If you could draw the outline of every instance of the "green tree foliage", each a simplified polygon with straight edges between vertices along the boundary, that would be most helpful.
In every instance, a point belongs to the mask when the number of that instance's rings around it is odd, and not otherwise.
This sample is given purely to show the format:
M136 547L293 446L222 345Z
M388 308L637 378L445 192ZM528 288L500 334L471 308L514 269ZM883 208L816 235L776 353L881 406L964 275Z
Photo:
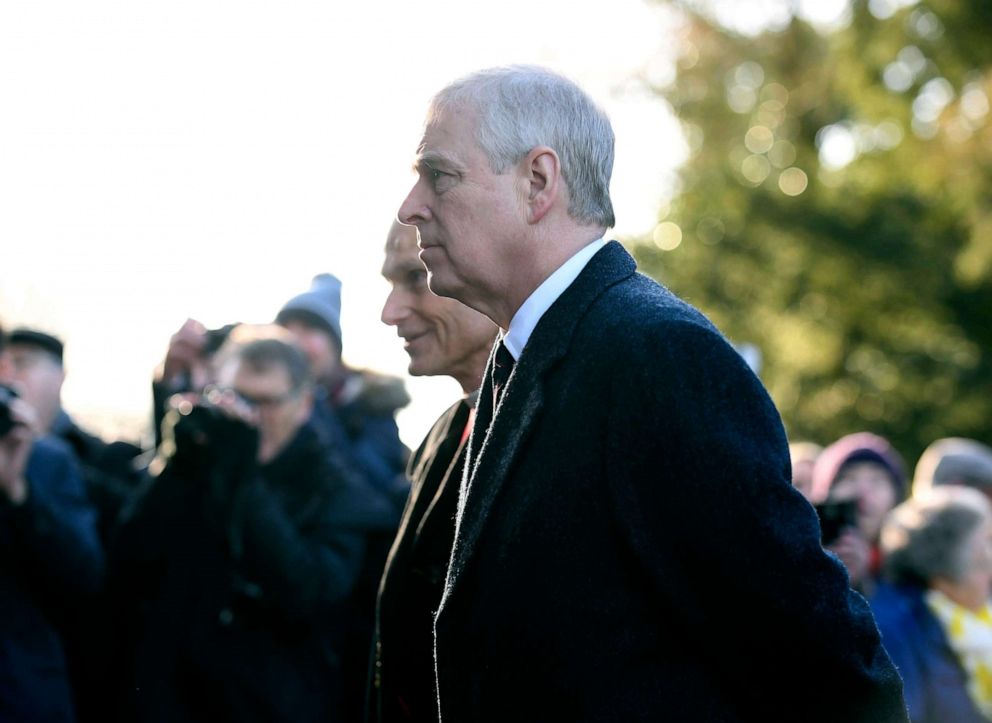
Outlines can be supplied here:
M845 433L866 429L889 437L911 463L931 440L956 434L992 442L992 5L986 0L872 1L851 4L849 22L828 32L795 17L783 27L753 37L737 33L715 21L706 2L681 3L684 20L678 76L662 93L682 121L691 156L681 171L679 194L662 213L652 237L631 242L642 268L700 307L736 342L757 344L764 358L761 373L783 415L790 437L829 443Z

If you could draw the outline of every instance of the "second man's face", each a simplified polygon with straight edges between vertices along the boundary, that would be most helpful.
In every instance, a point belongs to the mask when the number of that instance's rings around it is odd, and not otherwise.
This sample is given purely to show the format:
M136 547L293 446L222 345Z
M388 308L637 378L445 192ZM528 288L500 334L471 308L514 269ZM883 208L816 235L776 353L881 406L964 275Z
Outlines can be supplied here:
M397 334L405 340L405 349L410 357L409 372L413 375L450 375L461 381L474 372L481 371L497 332L495 324L486 317L455 300L436 296L428 288L426 271L419 257L415 228L396 224L392 231L382 272L392 288L382 310L382 322L397 328Z

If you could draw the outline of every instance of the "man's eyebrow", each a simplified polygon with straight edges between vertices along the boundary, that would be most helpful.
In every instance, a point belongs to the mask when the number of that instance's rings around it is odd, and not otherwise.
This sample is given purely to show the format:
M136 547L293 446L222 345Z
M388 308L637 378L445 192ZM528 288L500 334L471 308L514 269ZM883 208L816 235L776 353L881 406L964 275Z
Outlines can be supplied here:
M457 171L460 170L460 166L452 159L448 156L437 151L427 150L418 154L413 165L414 170L420 170L425 167L439 170L446 169Z
M422 272L426 274L426 269L418 258L387 262L382 269L382 275L389 281L394 281L404 279L413 273L417 273Z

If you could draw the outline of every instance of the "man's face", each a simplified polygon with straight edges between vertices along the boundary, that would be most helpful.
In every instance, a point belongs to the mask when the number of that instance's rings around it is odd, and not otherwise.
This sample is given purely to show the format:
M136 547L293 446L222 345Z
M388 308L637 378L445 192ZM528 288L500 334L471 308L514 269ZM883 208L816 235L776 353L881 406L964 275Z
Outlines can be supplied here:
M413 375L450 375L471 390L475 388L474 378L481 374L497 331L495 324L485 316L455 300L436 296L428 288L426 271L418 256L416 230L412 227L393 224L382 273L393 287L383 307L381 318L385 324L396 327L398 335L405 340L405 349L410 357L409 373Z
M282 451L309 417L312 404L312 396L307 390L293 389L289 372L285 367L275 364L260 369L234 358L221 369L220 385L231 388L257 411L257 424L259 432L259 462L268 462Z
M47 351L28 344L11 344L3 353L3 362L0 366L2 381L12 384L21 396L35 411L46 428L52 424L60 406L60 395L65 376L62 364Z
M311 372L315 379L326 382L334 377L340 366L340 350L336 341L323 327L315 326L298 319L291 319L281 325L295 337L295 343L306 355L310 363Z
M418 152L416 167L418 179L400 208L398 218L403 223L417 226L420 234L420 257L428 269L430 289L438 295L453 297L478 309L477 301L500 297L521 262L520 230L526 216L527 184L513 165L503 174L493 174L485 154L475 140L476 112L456 105L440 112L426 127Z

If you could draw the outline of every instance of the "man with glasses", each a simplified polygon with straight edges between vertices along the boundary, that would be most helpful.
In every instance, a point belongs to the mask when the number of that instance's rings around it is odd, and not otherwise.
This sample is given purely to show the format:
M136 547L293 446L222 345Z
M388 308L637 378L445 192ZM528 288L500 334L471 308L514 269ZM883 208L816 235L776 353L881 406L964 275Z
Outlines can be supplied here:
M131 622L130 659L122 661L128 691L124 714L132 720L270 720L321 721L339 719L342 700L340 654L353 588L366 553L363 526L380 513L335 460L310 420L314 386L307 359L283 329L241 326L220 353L218 383L197 403L183 402L168 414L166 436L148 488L127 515L111 552L116 585L138 598L124 601L125 609L141 611Z

